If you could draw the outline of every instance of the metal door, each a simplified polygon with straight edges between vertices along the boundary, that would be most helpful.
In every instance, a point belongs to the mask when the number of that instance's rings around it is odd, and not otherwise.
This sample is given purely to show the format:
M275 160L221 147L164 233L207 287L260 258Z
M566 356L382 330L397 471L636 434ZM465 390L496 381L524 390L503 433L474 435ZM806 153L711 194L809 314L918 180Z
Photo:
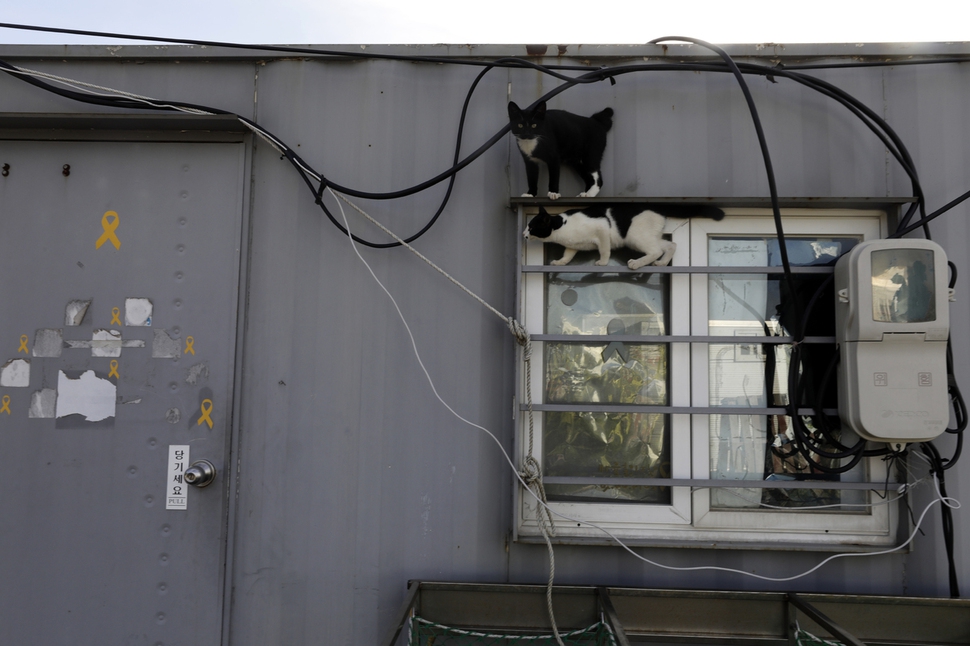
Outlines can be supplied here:
M8 644L217 644L221 641L228 506L227 467L230 436L246 171L245 146L237 143L175 143L119 141L0 141L0 455L0 642ZM185 484L182 472L197 460L208 460L218 472L211 485L201 489ZM170 465L172 447L188 447L179 465ZM184 498L184 508L170 508Z

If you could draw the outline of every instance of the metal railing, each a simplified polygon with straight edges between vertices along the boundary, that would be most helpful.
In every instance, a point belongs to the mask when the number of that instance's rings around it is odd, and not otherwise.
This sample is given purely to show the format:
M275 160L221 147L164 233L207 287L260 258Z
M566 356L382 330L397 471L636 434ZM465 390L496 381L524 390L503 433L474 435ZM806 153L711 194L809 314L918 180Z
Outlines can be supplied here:
M560 631L586 627L600 620L608 625L621 646L639 643L670 644L730 644L734 646L796 646L801 631L850 646L953 646L970 643L970 600L962 599L793 593L681 590L583 586L555 586L552 599ZM449 583L410 581L405 599L383 646L396 646L412 614L442 625L500 633L524 635L549 634L550 629L544 585Z

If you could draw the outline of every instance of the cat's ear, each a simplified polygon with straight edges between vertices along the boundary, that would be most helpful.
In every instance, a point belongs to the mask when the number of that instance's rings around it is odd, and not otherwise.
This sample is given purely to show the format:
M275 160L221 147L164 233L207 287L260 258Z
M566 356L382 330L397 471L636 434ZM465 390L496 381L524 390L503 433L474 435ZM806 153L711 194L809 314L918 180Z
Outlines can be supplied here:
M540 205L538 213L534 220L537 225L543 226L544 235L538 237L548 237L551 233L551 231L561 228L565 223L565 219L560 215L552 215L546 211L544 207Z
M518 105L514 102L510 101L508 105L508 114L511 121L521 116L521 110Z
M546 114L546 102L542 101L534 108L533 114L536 119L544 119Z

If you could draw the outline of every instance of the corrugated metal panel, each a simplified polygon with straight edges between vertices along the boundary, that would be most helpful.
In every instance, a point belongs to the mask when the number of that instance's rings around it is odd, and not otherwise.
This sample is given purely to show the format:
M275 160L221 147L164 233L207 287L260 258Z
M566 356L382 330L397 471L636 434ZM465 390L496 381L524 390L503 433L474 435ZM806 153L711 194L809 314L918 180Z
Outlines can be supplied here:
M454 419L433 397L393 307L340 234L324 219L304 185L277 153L259 141L253 158L252 226L241 410L237 411L239 442L231 643L376 643L390 624L410 578L542 583L548 571L544 546L509 544L511 476L492 441ZM61 49L4 47L21 64L134 92L207 104L254 117L336 182L372 191L398 189L429 177L450 166L460 106L478 69L402 62L308 60L205 55L196 48L125 48L108 57L100 47ZM750 118L734 80L726 75L663 71L575 88L554 98L552 106L589 114L609 104L617 111L604 165L604 196L766 196L767 185ZM441 396L463 415L495 432L508 450L512 446L513 341L502 323L404 250L361 251L401 307ZM839 197L906 196L913 191L874 136L843 108L791 82L750 78L784 196ZM625 586L937 595L946 594L945 560L936 513L911 554L839 560L792 584L766 584L724 573L676 573L645 566L614 547L557 547L557 582ZM968 189L967 65L812 71L857 97L891 121L915 158L931 210ZM507 200L524 189L524 170L515 146L504 139L458 176L453 197L440 221L416 246L497 308L513 312L516 225ZM463 151L471 151L504 125L509 82L513 100L527 104L559 83L530 70L493 70L471 101ZM712 564L762 573L792 574L818 562L817 554L655 549L649 557L671 565ZM844 61L857 54L967 53L966 46L802 46L780 50L737 46L731 53L770 64L780 55ZM360 201L362 206L400 234L412 233L433 213L444 191L444 185L395 202ZM95 111L4 77L0 79L0 112ZM657 47L568 47L566 57L543 59L549 64L614 64L659 54ZM967 207L963 204L933 226L938 238L966 277ZM951 310L959 377L968 383L967 298L961 297ZM489 46L466 49L451 47L389 48L378 51L458 56L523 55L526 48ZM948 474L951 495L970 500L970 486L959 468ZM377 240L382 235L348 212L353 229ZM966 516L957 515L958 542L970 532ZM958 554L960 577L970 582L970 563ZM697 48L671 48L671 55L704 56ZM918 510L931 498L922 490L914 499ZM564 194L579 192L571 173ZM942 439L943 453L953 450L951 437Z

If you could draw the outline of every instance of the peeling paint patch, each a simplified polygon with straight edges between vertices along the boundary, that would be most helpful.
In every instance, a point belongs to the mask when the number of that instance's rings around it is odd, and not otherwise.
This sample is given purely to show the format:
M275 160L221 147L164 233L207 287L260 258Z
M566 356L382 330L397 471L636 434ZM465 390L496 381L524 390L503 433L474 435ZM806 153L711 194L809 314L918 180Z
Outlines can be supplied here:
M125 401L120 401L119 403L123 405L133 404L137 404L141 403L142 399L143 398L135 398L137 399L133 399Z
M105 348L105 340L97 338L91 341L69 340L64 342L64 346L70 349ZM120 345L117 347L124 348L141 348L145 347L145 340L120 340L120 332L110 330L114 335L118 337ZM111 355L97 355L92 352L93 356L113 356ZM99 330L95 332L103 332L103 330Z
M53 389L44 389L32 393L31 398L30 407L28 413L28 418L54 418L57 395L57 391Z
M13 359L6 362L0 369L0 386L9 387L28 387L30 375L30 361L26 359Z
M65 310L65 326L80 326L92 302L89 298L88 300L73 300L68 303Z
M120 331L107 329L95 329L90 344L92 356L99 357L117 357L121 356L122 342Z
M166 416L166 420L171 424L176 424L180 421L181 415L179 408L172 408L167 411Z
M126 298L125 303L125 326L151 326L152 322L153 305L150 299L144 298Z
M90 422L96 422L115 416L117 387L110 380L99 378L92 369L84 372L76 379L69 378L64 371L59 371L56 408L56 417L60 418L75 414L80 415Z
M207 380L209 375L209 370L207 364L205 362L194 365L189 368L185 382L191 385L195 385L200 380Z
M62 349L63 339L62 329L36 329L32 353L34 357L60 357Z
M152 349L152 358L176 358L180 357L181 351L181 342L171 337L166 330L160 330L156 329L154 332L154 337Z

